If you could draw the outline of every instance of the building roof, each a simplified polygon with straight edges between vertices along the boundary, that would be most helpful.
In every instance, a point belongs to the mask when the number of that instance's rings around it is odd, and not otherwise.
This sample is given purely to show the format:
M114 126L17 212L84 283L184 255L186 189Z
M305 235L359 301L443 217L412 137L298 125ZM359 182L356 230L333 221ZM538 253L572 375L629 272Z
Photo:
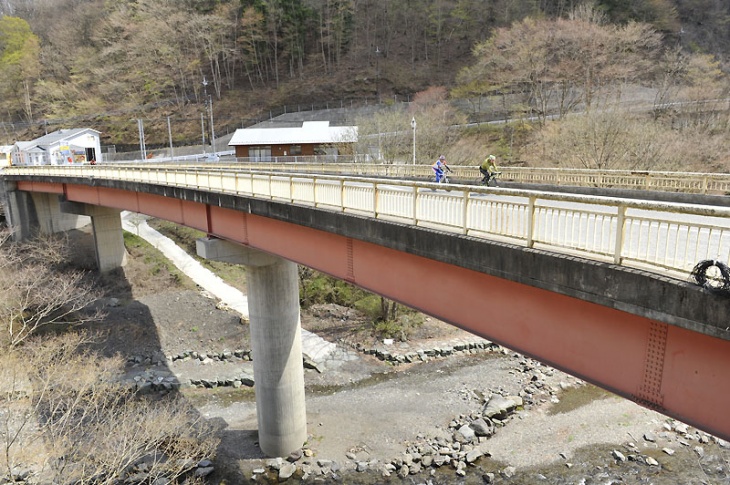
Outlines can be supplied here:
M35 144L31 141L17 141L14 145L14 147L18 147L16 148L21 151L33 146Z
M75 128L73 129L60 129L36 139L31 142L33 146L46 147L71 139L87 132L93 132L99 134L99 132L90 128Z
M353 143L357 141L357 126L329 127L329 121L304 121L301 127L267 128L249 128L236 130L228 145L235 146L273 145L284 144L314 144L337 143Z

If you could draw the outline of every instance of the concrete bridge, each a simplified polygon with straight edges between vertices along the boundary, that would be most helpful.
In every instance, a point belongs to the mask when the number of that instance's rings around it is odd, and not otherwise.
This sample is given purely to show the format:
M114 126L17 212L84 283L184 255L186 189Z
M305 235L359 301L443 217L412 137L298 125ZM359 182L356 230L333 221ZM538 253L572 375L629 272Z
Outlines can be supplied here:
M46 232L71 229L82 215L91 217L100 271L110 270L124 263L120 210L136 211L198 229L210 235L197 243L202 256L247 265L260 446L267 455L282 456L300 447L306 439L306 427L296 268L300 263L385 296L515 350L723 438L730 439L730 417L726 412L730 389L730 301L685 280L698 260L715 259L727 263L730 252L730 212L717 197L678 202L621 198L595 188L584 194L498 189L365 177L245 170L243 166L194 166L138 164L88 167L12 167L4 171L6 213L18 237L29 237L36 226Z

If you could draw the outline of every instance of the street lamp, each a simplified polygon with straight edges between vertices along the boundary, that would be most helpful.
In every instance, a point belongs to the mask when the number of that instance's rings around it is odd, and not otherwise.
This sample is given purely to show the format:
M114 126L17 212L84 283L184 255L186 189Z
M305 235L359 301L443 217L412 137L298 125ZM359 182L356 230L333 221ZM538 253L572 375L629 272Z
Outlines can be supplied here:
M376 46L375 57L376 55L376 92L378 100L378 103L380 103L379 79L379 58L381 51L379 50L379 46Z
M415 117L413 117L411 122L411 126L413 131L413 165L417 164L416 163L416 126L417 126L416 122Z

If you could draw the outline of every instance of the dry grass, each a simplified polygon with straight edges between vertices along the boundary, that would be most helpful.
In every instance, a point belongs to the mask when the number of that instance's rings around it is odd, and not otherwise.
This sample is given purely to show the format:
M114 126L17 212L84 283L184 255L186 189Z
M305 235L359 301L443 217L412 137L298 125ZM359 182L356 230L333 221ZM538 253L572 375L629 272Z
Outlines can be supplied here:
M0 464L9 476L13 469L31 470L42 483L86 483L94 477L94 483L116 483L142 464L149 481L162 477L174 480L188 472L193 465L204 458L213 458L218 441L215 437L216 429L179 397L173 396L162 399L145 399L133 395L120 379L123 371L123 361L119 358L105 358L84 349L89 342L82 333L67 334L28 341L23 348L0 355L1 382L4 392L0 395L1 425L0 444L3 449Z

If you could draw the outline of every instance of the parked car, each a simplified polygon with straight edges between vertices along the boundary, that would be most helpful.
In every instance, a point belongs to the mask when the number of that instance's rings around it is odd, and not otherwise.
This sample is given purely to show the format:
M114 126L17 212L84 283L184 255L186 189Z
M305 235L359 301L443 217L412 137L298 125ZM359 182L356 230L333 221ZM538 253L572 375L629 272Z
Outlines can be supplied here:
M220 157L219 155L215 153L210 153L212 154L204 154L197 157L196 160L202 162L218 162L220 161Z

